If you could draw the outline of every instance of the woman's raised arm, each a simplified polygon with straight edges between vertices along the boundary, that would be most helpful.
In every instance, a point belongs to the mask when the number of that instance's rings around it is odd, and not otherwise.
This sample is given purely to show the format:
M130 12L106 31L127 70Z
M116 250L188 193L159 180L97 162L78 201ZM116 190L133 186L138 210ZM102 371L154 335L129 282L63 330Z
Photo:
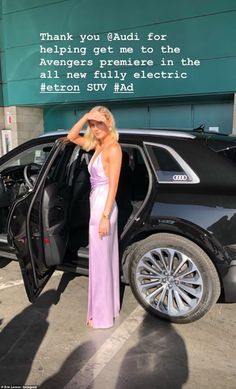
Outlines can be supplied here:
M87 113L83 116L82 116L80 120L74 124L74 125L69 132L67 136L67 140L68 139L72 142L77 144L83 147L85 142L84 137L80 135L80 132L83 127L88 120L88 115Z

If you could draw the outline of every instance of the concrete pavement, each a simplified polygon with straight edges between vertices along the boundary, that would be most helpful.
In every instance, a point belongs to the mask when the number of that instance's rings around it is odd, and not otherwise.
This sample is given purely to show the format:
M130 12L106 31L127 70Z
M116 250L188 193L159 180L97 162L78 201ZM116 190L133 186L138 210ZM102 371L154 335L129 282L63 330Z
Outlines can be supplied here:
M134 298L129 287L125 288L121 314L114 327L106 330L94 330L85 326L87 305L87 277L58 272L51 279L35 304L31 305L27 299L22 282L18 263L0 260L0 385L36 385L44 389L70 389L74 388L115 389L158 388L163 389L194 388L234 389L236 385L236 304L217 304L208 315L199 321L185 325L170 324L146 314Z

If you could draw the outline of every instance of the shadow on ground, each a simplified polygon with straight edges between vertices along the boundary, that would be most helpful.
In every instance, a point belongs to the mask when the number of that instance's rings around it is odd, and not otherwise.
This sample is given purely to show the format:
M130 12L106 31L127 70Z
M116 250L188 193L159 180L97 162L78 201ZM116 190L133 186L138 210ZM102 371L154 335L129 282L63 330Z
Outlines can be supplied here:
M180 389L187 380L188 376L188 360L185 345L183 340L177 333L171 323L160 320L148 314L143 321L139 328L138 343L127 352L124 357L120 367L118 380L114 389L137 389L141 388Z
M91 363L89 372L85 371L85 376L94 377L94 382L90 383L88 389L96 388L123 389L141 389L145 388L150 389L178 389L182 388L188 377L188 360L184 342L170 323L159 320L149 315L147 315L138 329L133 335L131 342L137 337L138 339L137 344L121 357L122 350L118 352L97 377L92 370ZM69 383L68 388L84 388L84 377L82 373L81 378L83 382L76 381L71 384L70 382L73 377L93 355L97 351L94 343L90 341L79 346L66 360L59 371L54 375L46 380L40 385L40 389L51 389L64 388ZM129 339L123 347L129 348ZM119 378L114 383L114 376ZM92 338L96 338L96 333L94 333Z
M0 334L0 385L24 385L30 372L33 360L47 332L49 324L47 319L51 306L58 303L60 296L64 291L67 285L74 277L69 273L64 273L57 290L49 290L42 294L33 305L30 305L12 319L3 329ZM0 322L4 325L3 319L1 317Z

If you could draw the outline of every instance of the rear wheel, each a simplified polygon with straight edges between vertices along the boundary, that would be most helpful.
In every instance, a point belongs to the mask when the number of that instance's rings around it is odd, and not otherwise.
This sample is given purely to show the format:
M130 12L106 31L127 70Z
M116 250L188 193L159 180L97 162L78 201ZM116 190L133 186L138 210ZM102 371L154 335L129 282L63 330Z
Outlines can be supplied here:
M206 253L198 246L193 242L183 237L177 235L165 233L155 234L142 241L135 248L129 266L129 278L132 291L139 302L148 312L172 322L181 323L185 323L192 322L199 319L208 312L218 299L220 294L220 281L216 270L212 262Z

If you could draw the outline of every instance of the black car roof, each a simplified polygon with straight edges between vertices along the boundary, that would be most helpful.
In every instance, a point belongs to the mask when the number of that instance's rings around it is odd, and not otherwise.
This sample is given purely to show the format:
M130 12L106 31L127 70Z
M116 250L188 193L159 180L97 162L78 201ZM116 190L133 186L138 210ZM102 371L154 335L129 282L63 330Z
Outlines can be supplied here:
M160 129L146 129L138 128L136 129L118 129L119 134L124 134L131 135L135 134L136 135L143 135L148 136L146 135L163 136L168 136L179 137L195 139L195 134L191 134L190 132L182 130ZM64 136L68 134L68 131L64 130L57 130L59 131L45 133L41 135L40 136L40 137L49 136L56 136L54 135ZM84 133L83 129L81 132Z
M157 129L153 128L149 129L141 128L134 128L132 129L118 129L119 134L124 135L138 135L146 137L151 135L152 141L154 136L163 137L170 137L188 139L200 139L205 140L209 147L216 151L220 151L229 148L236 147L236 136L223 134L204 131L202 132L192 130L178 129ZM68 135L68 130L58 130L53 132L47 132L39 136L41 137L60 137ZM81 132L84 133L83 129Z

